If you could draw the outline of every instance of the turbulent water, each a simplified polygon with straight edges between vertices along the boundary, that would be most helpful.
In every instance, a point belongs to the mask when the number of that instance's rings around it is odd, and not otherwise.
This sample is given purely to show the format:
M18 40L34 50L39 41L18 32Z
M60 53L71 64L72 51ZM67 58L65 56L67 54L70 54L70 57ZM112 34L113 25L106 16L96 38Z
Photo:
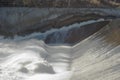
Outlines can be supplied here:
M65 46L59 46L53 47L45 45L42 41L30 40L28 41L19 42L15 43L16 42L2 43L0 44L1 48L0 49L0 56L1 54L0 61L0 65L1 63L0 70L0 80L60 80L64 80L63 78L67 78L65 77L72 75L70 74L69 73L69 67L71 55L70 54L70 50L66 48L69 48ZM60 79L60 77L61 76L63 77ZM64 49L66 50L63 50Z
M52 46L45 44L41 39L45 40L44 39L47 33L47 35L53 32L57 32L60 31L60 32L65 34L66 30L68 30L74 27L79 27L77 26L93 23L99 21L104 21L102 20L99 20L95 21L90 21L78 24L71 25L69 28L62 28L59 30L52 30L45 33L35 33L30 35L26 37L19 37L17 36L13 39L3 39L1 36L0 43L0 80L119 80L120 78L120 69L119 71L120 65L120 46L113 39L113 43L109 37L111 34L113 29L118 29L118 27L112 28L114 27L109 28L109 26L107 26L102 29L88 38L80 42L73 46L65 45L56 45ZM114 38L118 38L117 37L117 35L119 33L115 34ZM62 43L63 38L60 42Z

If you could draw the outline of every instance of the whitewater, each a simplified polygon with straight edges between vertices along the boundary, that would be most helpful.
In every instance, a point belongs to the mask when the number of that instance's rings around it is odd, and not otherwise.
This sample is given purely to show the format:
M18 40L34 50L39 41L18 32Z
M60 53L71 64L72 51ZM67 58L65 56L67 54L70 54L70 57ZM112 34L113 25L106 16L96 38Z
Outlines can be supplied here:
M0 42L0 80L119 80L120 78L120 52L120 48L119 43L117 43L114 39L111 41L110 37L113 30L119 30L119 26L120 26L119 20L111 21L111 23L103 28L99 31L90 36L84 40L72 46L71 45L63 43L65 37L66 32L75 27L79 27L83 25L104 21L104 19L100 19L98 20L94 20L81 23L76 23L68 27L64 27L60 29L56 29L48 31L44 33L34 33L30 35L24 36L26 37L15 36L14 39L4 39L1 35ZM61 33L64 37L60 40L54 44L50 45L46 44L44 41L47 35L52 33L55 32L61 32ZM119 31L112 37L114 38L118 38ZM116 26L112 24L116 24L117 21L118 22ZM64 44L60 44L62 45L59 44L62 43Z

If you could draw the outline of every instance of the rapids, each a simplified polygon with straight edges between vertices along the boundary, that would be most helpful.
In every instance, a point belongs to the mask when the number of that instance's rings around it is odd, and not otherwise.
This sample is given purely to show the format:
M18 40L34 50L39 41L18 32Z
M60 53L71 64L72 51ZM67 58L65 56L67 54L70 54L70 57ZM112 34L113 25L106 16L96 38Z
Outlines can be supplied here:
M23 37L17 36L14 37L14 39L4 39L1 35L0 44L0 80L119 80L120 78L120 69L119 71L120 65L120 49L119 42L120 36L118 35L120 31L115 31L115 32L112 30L119 30L119 26L120 26L119 20L111 21L110 24L104 27L99 31L73 46L67 45L65 43L61 45L58 45L56 41L55 45L49 45L43 42L46 37L46 35L50 34L54 32L59 32L59 31L64 34L70 29L74 27L79 27L82 25L84 25L103 21L103 19L99 19L101 20L95 20L84 22L83 23L70 25L69 27L64 27L58 30L58 29L51 30L47 32L43 33L34 33L28 36ZM111 38L117 38L118 41L109 38L113 37ZM61 43L64 38L63 37L60 42ZM113 32L114 36L111 36ZM116 23L117 21L117 25L115 25ZM57 37L57 36L58 35L54 36Z

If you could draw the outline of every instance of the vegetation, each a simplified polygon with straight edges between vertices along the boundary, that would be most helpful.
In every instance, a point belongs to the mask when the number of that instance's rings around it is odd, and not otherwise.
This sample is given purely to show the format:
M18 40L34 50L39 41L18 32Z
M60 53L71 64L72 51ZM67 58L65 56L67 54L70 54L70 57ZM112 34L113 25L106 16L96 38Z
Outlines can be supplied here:
M0 6L7 6L12 7L16 6L21 7L118 7L120 5L120 1L118 0L0 0Z

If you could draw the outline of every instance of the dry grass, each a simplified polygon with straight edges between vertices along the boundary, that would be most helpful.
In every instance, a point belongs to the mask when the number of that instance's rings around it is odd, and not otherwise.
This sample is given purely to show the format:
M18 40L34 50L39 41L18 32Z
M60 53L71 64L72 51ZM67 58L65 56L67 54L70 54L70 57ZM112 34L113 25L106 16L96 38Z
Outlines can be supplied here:
M98 5L100 4L100 0L90 0L90 4L91 3Z
M120 3L118 3L114 1L110 1L109 3L116 6L120 6Z
M32 0L23 0L24 5L28 5L32 3Z

